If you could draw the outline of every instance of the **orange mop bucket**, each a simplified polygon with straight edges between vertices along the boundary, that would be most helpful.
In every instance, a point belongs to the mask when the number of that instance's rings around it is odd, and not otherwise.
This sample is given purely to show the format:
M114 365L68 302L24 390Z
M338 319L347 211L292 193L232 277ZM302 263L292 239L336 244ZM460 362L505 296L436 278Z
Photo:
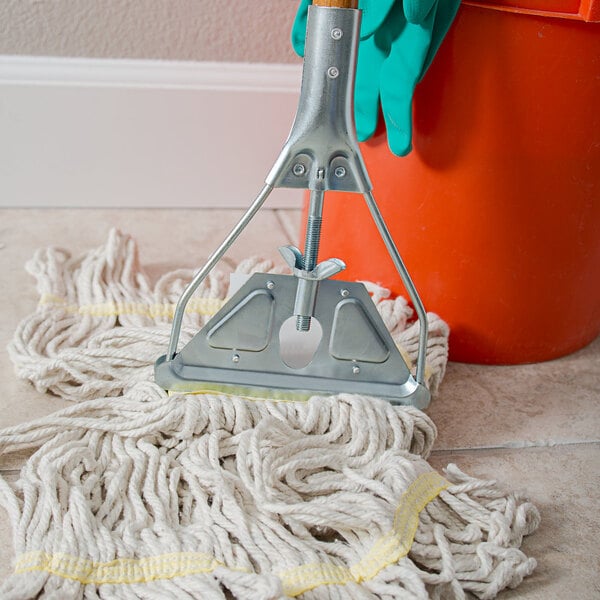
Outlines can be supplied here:
M452 360L487 364L513 364L551 359L573 351L592 341L600 333L600 23L600 2L567 0L508 1L492 3L464 2L434 62L415 94L413 152L403 159L390 154L383 129L361 147L380 207L427 309L441 315L451 326L450 351ZM399 295L405 292L360 196L331 193L325 205L320 256L340 256L348 266L343 278L377 281Z

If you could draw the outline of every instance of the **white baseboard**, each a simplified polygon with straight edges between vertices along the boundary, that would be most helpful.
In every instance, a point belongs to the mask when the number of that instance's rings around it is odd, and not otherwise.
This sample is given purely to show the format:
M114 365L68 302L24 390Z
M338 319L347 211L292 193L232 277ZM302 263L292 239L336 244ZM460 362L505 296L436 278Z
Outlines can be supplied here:
M247 207L257 194L290 129L297 103L301 74L300 65L232 63L192 63L161 61L49 58L0 56L0 207ZM300 207L301 193L290 190L276 190L268 204L273 207Z

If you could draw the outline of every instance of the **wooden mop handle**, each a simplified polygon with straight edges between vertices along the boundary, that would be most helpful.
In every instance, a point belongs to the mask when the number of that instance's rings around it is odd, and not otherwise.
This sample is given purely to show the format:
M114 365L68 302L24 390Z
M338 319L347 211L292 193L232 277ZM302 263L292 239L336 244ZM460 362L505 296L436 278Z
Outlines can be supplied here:
M327 7L344 8L349 8L356 9L358 6L358 0L313 0L313 4L319 6Z

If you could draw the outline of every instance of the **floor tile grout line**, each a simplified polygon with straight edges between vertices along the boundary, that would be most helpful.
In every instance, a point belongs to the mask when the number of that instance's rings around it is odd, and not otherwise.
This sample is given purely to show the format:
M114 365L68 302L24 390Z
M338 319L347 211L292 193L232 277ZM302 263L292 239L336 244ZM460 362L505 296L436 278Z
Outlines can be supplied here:
M593 445L600 445L600 439L596 440L576 440L554 443L539 444L535 443L519 445L496 445L490 446L462 447L443 449L435 449L431 451L430 456L446 454L470 452L476 452L494 450L522 450L542 448L554 448L578 446ZM6 475L20 474L21 468L4 468L0 467L0 474Z
M298 240L298 232L293 232L289 226L285 218L283 218L281 213L283 209L274 209L274 213L277 220L280 226L288 240L288 243L295 245L299 243Z
M527 443L523 442L485 446L462 447L434 449L429 455L436 455L463 452L474 452L494 450L522 450L542 448L547 448L554 449L554 448L591 445L600 445L600 439L594 440L569 440L560 442L542 443Z
M576 440L553 443L535 443L519 445L515 444L511 445L495 445L487 446L465 447L434 449L429 455L453 453L454 452L474 452L490 450L515 450L539 448L552 448L576 446L595 445L600 445L600 439L595 440ZM4 468L0 467L0 473L7 474L20 473L20 468Z
M21 471L21 469L6 469L0 468L0 475L4 476L9 475L19 475Z

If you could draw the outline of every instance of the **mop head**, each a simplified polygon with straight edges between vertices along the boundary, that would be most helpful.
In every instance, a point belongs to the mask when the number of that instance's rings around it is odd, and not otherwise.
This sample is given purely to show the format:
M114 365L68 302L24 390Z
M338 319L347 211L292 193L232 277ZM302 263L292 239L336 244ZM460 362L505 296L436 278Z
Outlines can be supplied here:
M168 340L170 312L190 273L173 273L151 287L138 264L134 242L113 231L106 246L75 260L56 248L38 253L28 267L37 277L41 300L38 310L20 325L9 350L19 373L37 386L79 403L48 417L0 431L0 458L25 449L32 453L15 482L0 481L0 500L14 525L15 571L0 587L0 598L221 599L337 598L378 599L466 598L469 591L481 598L494 598L503 588L517 586L536 564L519 549L523 537L536 529L540 518L534 506L521 496L504 491L494 482L471 478L450 464L441 476L426 461L437 432L428 416L413 407L395 407L379 399L347 394L312 398L305 402L250 401L236 396L167 394L151 381L152 362ZM373 286L375 302L408 358L414 355L411 315L405 301L387 299L385 292ZM226 294L225 276L217 273L208 280L192 309L185 336L191 337ZM428 353L430 385L437 386L443 375L447 349L447 326L430 314L433 334ZM269 269L254 262L250 269Z
M105 245L76 258L61 248L40 249L25 267L35 277L40 298L37 310L20 323L8 350L18 376L29 381L41 392L51 392L68 400L79 401L119 395L137 383L153 380L155 361L168 347L172 319L176 303L194 274L190 269L166 273L153 286L139 263L136 243L131 237L112 229ZM410 369L417 360L419 323L413 319L413 311L403 297L390 299L390 291L371 283L365 284ZM213 270L187 306L180 339L180 347L186 344L223 305L228 294L230 273ZM429 388L434 394L444 374L448 352L448 327L436 314L428 313L429 337L427 349L426 379ZM276 269L271 261L247 259L234 270L239 275L288 272L287 267Z

